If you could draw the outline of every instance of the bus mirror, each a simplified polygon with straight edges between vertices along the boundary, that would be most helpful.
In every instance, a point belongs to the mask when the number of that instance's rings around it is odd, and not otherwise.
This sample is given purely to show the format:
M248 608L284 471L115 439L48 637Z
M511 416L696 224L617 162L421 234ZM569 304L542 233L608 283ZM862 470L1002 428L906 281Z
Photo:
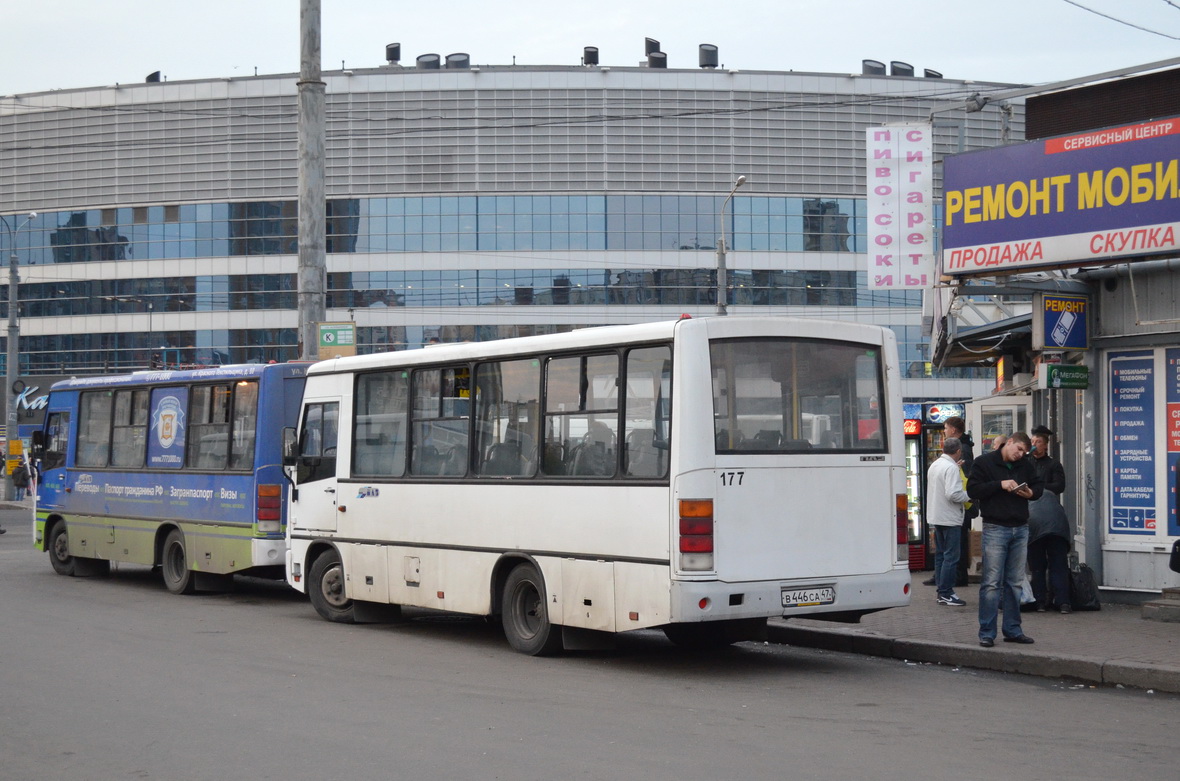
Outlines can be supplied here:
M297 439L294 427L283 427L282 434L283 462L285 466L293 466L297 464L298 456Z
M31 436L32 453L33 459L41 459L43 454L44 444L44 436L42 431L34 431Z

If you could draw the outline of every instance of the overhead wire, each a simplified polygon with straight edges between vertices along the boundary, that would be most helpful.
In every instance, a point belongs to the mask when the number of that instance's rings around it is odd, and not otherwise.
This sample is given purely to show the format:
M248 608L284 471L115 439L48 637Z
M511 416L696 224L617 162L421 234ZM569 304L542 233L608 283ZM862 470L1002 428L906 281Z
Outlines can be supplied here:
M1173 35L1139 25L1113 16L1084 5L1076 0L1063 0L1063 1L1080 9L1126 26L1145 32L1167 38L1173 40L1180 40L1180 36ZM1172 3L1165 0L1170 5L1176 6Z

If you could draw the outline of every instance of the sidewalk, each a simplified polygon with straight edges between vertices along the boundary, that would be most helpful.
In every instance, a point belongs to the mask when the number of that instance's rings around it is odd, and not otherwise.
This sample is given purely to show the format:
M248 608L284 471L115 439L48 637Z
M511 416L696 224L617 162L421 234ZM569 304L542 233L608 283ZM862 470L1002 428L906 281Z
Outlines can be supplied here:
M1022 628L1036 643L1028 646L997 642L993 648L982 648L978 642L978 584L957 590L968 605L963 607L937 605L935 590L920 583L929 573L914 573L910 607L896 608L865 616L859 624L843 624L800 618L770 620L769 638L772 642L910 660L1057 678L1070 678L1093 683L1124 685L1180 694L1180 624L1141 619L1139 606L1104 603L1100 611L1067 614L1022 612Z

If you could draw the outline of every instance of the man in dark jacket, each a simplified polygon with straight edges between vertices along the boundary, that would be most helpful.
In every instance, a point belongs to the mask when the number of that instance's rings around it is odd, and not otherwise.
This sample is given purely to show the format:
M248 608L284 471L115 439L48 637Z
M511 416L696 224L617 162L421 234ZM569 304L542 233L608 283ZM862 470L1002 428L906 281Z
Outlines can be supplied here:
M1055 493L1059 497L1064 493L1066 481L1064 468L1061 463L1050 455L1047 448L1054 432L1042 425L1033 429L1031 437L1031 458L1045 484L1044 488Z
M1039 499L1030 503L1028 560L1033 591L1039 613L1054 607L1062 613L1072 612L1069 588L1068 555L1071 537L1069 524L1059 499L1066 486L1065 471L1061 463L1049 454L1048 448L1053 432L1042 424L1033 429L1031 439L1032 450L1029 456L1044 482L1045 494ZM1050 588L1046 589L1046 572Z
M975 460L968 480L967 493L978 504L983 521L983 572L979 600L980 646L992 647L996 638L998 613L1002 598L1004 614L1002 630L1005 642L1031 644L1033 639L1024 634L1021 625L1020 594L1027 558L1029 501L1039 498L1043 492L1043 482L1034 465L1025 457L1031 448L1031 442L1024 432L1016 432L1009 437L1001 449L982 455Z

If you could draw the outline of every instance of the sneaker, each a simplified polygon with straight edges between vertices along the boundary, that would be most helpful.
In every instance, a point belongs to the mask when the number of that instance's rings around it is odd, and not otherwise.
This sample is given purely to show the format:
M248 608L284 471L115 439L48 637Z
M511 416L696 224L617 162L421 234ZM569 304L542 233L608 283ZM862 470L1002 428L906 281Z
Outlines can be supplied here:
M1068 614L1072 613L1072 608L1070 604L1062 604L1059 608L1059 612L1062 614Z
M960 598L955 593L947 597L938 597L937 602L942 605L957 606L965 606L966 602Z
M1023 635L1011 636L1006 636L1002 639L1006 642L1021 644L1032 644L1035 642L1032 638L1022 634Z
M3 528L0 528L0 535L5 534L7 530Z
M935 578L930 578L922 581L922 585L928 586L932 586L936 585Z

